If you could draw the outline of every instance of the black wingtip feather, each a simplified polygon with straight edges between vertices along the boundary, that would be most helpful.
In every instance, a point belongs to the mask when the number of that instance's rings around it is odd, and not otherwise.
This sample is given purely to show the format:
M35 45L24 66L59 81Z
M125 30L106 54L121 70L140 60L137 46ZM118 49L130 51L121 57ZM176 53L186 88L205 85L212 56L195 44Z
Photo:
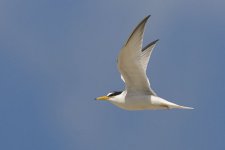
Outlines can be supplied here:
M148 19L151 15L149 15L145 17L136 27L133 31L131 35L129 37L125 45L127 45L127 44L137 29L144 23L145 24L146 23Z
M155 44L160 40L158 39L154 41L145 46L142 50L142 53L144 51L149 47Z
M147 18L148 19L151 15L149 15L144 18Z

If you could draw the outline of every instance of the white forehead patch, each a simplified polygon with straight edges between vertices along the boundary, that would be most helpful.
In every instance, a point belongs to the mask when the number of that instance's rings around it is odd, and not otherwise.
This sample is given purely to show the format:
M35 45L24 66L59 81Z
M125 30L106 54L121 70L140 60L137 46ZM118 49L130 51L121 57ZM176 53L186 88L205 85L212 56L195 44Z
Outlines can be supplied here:
M106 95L108 96L112 94L113 93L111 92Z

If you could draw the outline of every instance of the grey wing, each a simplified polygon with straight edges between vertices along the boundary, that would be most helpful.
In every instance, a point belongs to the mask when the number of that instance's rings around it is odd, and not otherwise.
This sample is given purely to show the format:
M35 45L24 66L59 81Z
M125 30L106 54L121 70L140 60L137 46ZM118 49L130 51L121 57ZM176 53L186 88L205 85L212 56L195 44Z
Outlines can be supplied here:
M145 74L147 69L147 68L151 54L157 42L158 41L159 41L158 39L154 41L145 46L142 50L141 58L140 58L142 66L145 71ZM155 95L156 97L156 93L151 89L151 85L150 88L150 90L152 94L153 95ZM148 78L149 86L150 84L149 80Z
M143 53L144 51L148 52L149 45L142 53L142 45L144 29L145 25L147 21L150 16L148 16L142 20L134 30L128 39L126 43L123 48L122 48L118 57L118 68L121 74L121 77L123 81L125 81L127 91L130 93L134 93L138 92L152 94L150 95L155 95L155 93L151 90L150 86L149 81L146 74L146 69L144 69L143 64L147 64L147 62L146 61L142 61L142 57L144 58L148 58L150 57L150 53Z
M150 57L153 50L156 44L159 40L158 39L154 41L145 46L141 51L142 51L141 57L141 61L143 68L145 71L146 72Z

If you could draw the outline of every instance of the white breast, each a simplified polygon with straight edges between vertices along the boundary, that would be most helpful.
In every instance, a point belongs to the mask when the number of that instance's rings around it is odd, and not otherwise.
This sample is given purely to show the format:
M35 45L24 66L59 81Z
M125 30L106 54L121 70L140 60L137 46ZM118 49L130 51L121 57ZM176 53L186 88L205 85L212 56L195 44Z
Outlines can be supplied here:
M135 95L127 97L121 95L121 97L118 97L117 101L111 101L111 103L123 109L128 110L136 110L153 109L166 109L166 107L162 105L161 106L161 101L163 101L164 100L156 96L150 95Z

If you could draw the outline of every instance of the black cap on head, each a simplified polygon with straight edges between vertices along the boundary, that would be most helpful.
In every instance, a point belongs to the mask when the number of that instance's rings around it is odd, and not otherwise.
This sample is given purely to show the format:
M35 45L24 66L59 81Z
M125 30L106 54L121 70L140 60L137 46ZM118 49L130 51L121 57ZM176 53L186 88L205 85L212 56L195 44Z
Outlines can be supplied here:
M118 95L122 93L122 91L115 91L110 93L106 96L110 97Z

